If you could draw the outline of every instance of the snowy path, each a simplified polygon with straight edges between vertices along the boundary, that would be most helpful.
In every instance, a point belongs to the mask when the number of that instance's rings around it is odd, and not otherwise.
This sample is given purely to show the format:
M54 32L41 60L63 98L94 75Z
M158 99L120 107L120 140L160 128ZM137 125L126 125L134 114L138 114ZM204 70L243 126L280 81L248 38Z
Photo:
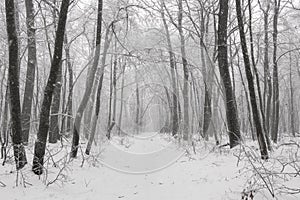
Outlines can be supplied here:
M163 139L161 135L156 133L142 133L137 136L127 137L125 141L121 141L120 138L116 138L111 141L104 149L104 151L100 159L102 164L114 170L125 173L134 174L141 174L150 173L161 170L173 164L181 157L186 153L170 141ZM120 145L121 142L124 145Z
M0 168L0 181L6 184L6 187L0 187L0 195L6 199L39 200L43 199L90 200L98 199L109 200L157 200L161 199L168 200L234 200L241 199L241 192L245 186L243 185L247 179L240 175L242 164L237 167L236 158L231 152L225 150L221 153L209 153L209 148L198 149L199 154L187 156L172 143L158 135L150 138L149 134L137 139L130 138L120 144L120 138L115 138L111 143L106 146L105 150L100 157L88 157L83 167L80 167L81 159L78 159L71 163L67 170L63 173L67 178L63 181L59 181L47 187L35 176L31 173L29 165L24 171L27 181L33 185L25 188L21 186L14 187L16 174L9 174L9 170L13 170L13 164L3 172L3 168ZM258 194L255 199L259 200L268 199L263 196ZM148 171L153 173L142 173Z

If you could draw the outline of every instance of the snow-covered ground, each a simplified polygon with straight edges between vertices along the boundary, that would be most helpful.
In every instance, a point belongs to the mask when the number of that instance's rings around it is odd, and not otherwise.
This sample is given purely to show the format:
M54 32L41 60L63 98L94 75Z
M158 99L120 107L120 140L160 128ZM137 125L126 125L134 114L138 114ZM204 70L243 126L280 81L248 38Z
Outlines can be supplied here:
M129 200L156 200L160 199L169 200L233 200L242 199L242 192L253 192L254 199L260 200L265 199L273 199L267 189L259 188L263 181L258 176L254 176L255 170L261 170L261 161L254 161L252 166L249 161L258 153L255 149L256 143L250 142L247 148L236 148L230 151L228 147L214 147L212 143L199 142L196 146L196 155L192 148L188 150L181 147L166 135L152 133L148 133L133 137L114 137L110 143L106 143L94 149L92 155L82 157L83 153L76 159L70 162L67 155L69 148L66 144L62 149L59 145L48 145L47 158L45 166L48 172L38 177L31 172L32 152L27 150L29 164L17 174L12 158L5 165L0 167L0 194L2 199L26 199L30 200L37 199L95 199L112 200L116 199ZM266 168L276 171L276 160L271 157L278 157L283 154L288 157L291 151L278 146L274 150L269 161L263 164ZM278 194L274 185L270 184L270 189L275 191L276 199L293 200L300 199L299 195ZM291 179L287 176L285 182L295 188L300 188L300 178ZM268 186L268 176L262 175ZM292 144L287 147L296 149L297 145ZM282 179L274 180L272 175L273 183ZM288 166L293 173L294 168Z

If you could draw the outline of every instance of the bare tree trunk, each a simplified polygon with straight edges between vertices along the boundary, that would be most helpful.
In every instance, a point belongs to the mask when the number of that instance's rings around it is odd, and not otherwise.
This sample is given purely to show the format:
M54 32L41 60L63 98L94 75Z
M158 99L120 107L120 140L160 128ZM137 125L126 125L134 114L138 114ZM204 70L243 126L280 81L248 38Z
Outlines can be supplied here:
M239 54L238 56L238 68L241 78L242 85L244 90L246 102L247 107L248 119L250 127L252 138L253 142L255 140L253 127L251 117L251 111L249 99L249 95L247 90L243 76L239 63L240 63Z
M255 75L257 90L258 95L259 99L259 106L262 118L262 123L265 128L265 117L263 107L263 102L261 93L261 89L259 79L258 71L256 65L254 53L254 47L252 25L252 13L251 0L248 0L249 19L249 27L250 45L250 49L251 61L253 68L254 73Z
M251 70L250 60L249 59L247 47L243 21L242 16L241 5L240 0L236 0L236 9L238 22L240 37L242 49L244 60L245 70L247 79L251 105L252 109L252 115L253 119L256 129L257 136L261 154L261 158L264 159L268 159L268 152L264 134L260 119L260 117L257 105L254 85L253 78Z
M197 82L192 72L191 75L191 79L192 85L191 85L193 89L194 96L193 100L191 97L192 112L194 113L193 117L195 118L195 126L194 130L199 133L201 128L199 126L200 110L199 101L199 94Z
M50 112L50 119L49 136L48 141L49 139L49 143L56 143L60 136L59 129L59 118L60 104L62 81L62 63L61 61L57 74L57 78L54 91ZM52 14L54 27L56 30L57 26L57 10L54 9L56 8L52 8ZM53 5L56 6L57 1L55 0L53 0ZM65 36L64 39L65 41Z
M6 160L6 154L7 156L6 149L6 148L8 144L8 135L9 111L9 89L8 85L10 84L7 84L5 96L4 110L0 113L3 113L2 120L1 128L3 128L0 130L1 132L1 136L2 134L1 141L1 158L3 158L4 159L3 164ZM9 83L8 80L7 82Z
M139 134L140 130L139 131L140 119L140 95L138 78L136 77L138 77L137 73L137 69L135 66L135 81L136 87L135 91L136 97L136 111L135 115L136 114L135 118L136 134Z
M277 29L278 24L278 20L280 5L281 0L275 0L274 3L275 4L274 8L273 27L273 97L272 108L273 106L272 113L272 126L271 137L274 142L277 143L278 137L279 114L279 84L278 75L277 56L277 45L278 27Z
M170 122L173 117L172 117L173 115L172 110L173 112L172 107L172 102L169 91L167 87L168 86L164 86L164 89L166 96L167 101L165 102L161 102L162 104L167 102L167 104L169 109L166 111L170 111L164 114L166 114L164 121L163 119L164 123L164 125L163 123L161 130L160 128L160 133L171 133L172 131L172 126ZM161 107L163 106L159 106L160 110L164 110ZM142 113L142 118L144 115L144 114L146 111Z
M97 88L99 80L99 72L98 74L99 68L96 73L96 75L92 90L92 94L91 92L90 98L87 104L86 108L84 112L84 120L83 118L84 124L84 129L83 127L84 133L84 137L88 140L90 132L89 128L90 128L92 120L94 107L95 97L96 99Z
M88 80L87 82L85 91L82 99L76 114L73 130L73 132L72 147L70 157L74 159L77 155L79 142L79 137L81 122L82 116L87 104L92 90L96 72L99 60L100 54L101 35L102 25L102 14L103 2L102 0L98 0L98 14L97 25L96 42L96 46L93 65L89 73L87 78Z
M6 78L4 77L6 77L6 73L7 69L6 63L5 62L3 69L4 67L2 74L0 88L0 123L2 118L2 117L1 113L2 115L3 102L5 101L6 95L5 97L6 93L6 91L3 95L3 89L7 87L8 86L4 86L4 82L7 82Z
M122 72L121 88L120 106L120 110L118 122L118 133L119 137L121 135L122 127L122 123L123 107L123 102L124 90L125 74L126 61L123 62L125 62L123 66L122 65L122 70L121 74Z
M232 85L233 94L235 95L236 91L235 76L234 69L233 60L234 56L232 50L232 40L230 36L229 38L229 52L230 58L229 65L231 69Z
M60 62L59 67L57 74L56 82L51 106L50 113L50 118L49 137L49 143L56 143L60 137L59 121L60 109L61 94L62 82L62 62ZM56 11L54 7L52 10L52 13L54 26L55 30L57 27L56 22L57 24L57 9ZM57 6L56 5L56 0L53 0L53 5ZM64 37L64 42L65 40L65 35Z
M30 125L32 106L32 102L34 90L35 71L36 65L37 67L36 47L36 43L34 23L34 5L32 0L25 0L26 10L26 22L27 26L28 46L28 57L27 70L25 88L22 110L22 120L23 136L23 140L24 144L28 143L30 129Z
M107 135L109 139L110 138L110 134L108 132L109 128L111 124L112 118L112 109L113 87L113 69L115 64L117 64L114 59L114 62L113 59L113 55L111 55L110 71L109 80L109 96L108 111L108 115L107 130L106 137Z
M65 35L64 42L65 47L66 63L68 73L69 77L68 86L68 92L66 108L62 109L64 110L64 115L62 118L62 124L61 129L65 131L63 132L67 132L66 136L70 135L69 134L72 130L72 124L73 120L72 116L73 110L72 112L73 104L73 69L71 61L70 50L70 44L68 43L68 39L67 35ZM68 80L65 80L65 84L67 81ZM66 87L65 90L67 90Z
M84 132L84 136L88 141L90 133L91 132L90 127L91 126L94 108L94 104L96 96L98 83L99 83L100 75L99 76L100 71L99 66L96 72L96 75L94 83L92 87L92 91L89 99L84 112L84 120L83 118L84 123L84 127L83 128ZM90 73L90 70L93 70L91 69L90 68L88 73ZM88 81L87 79L86 84Z
M271 109L272 90L272 86L271 79L269 65L269 32L268 28L269 20L270 1L266 1L266 8L264 9L260 3L258 0L261 11L262 10L264 17L264 62L263 60L264 67L264 94L263 98L264 104L263 102L265 113L265 123L266 139L270 138L270 129Z
M57 77L54 91L52 103L51 108L50 124L49 131L49 143L55 143L59 140L60 136L59 129L59 124L60 106L61 97L62 79L62 61L59 65L59 68L57 72Z
M292 57L290 52L289 54L289 77L290 93L290 109L291 107L290 112L290 128L291 132L294 137L296 136L295 125L294 106L294 90L292 78Z
M26 154L25 149L22 142L23 141L22 136L22 128L20 115L21 113L20 99L19 88L19 50L17 33L16 29L15 12L15 6L14 1L6 0L5 3L6 17L7 31L9 47L9 69L8 71L9 91L11 110L11 120L12 124L11 128L12 134L12 140L16 165L16 170L22 169L27 163Z
M36 65L36 81L35 79L36 83L35 82L36 93L34 103L35 103L34 107L33 111L34 109L34 120L36 120L36 122L39 118L39 109L40 111L39 106L40 108L39 101L40 103L39 99L40 91L39 84L40 86L39 79L39 69ZM36 123L35 122L33 126L35 131L36 133L38 130L38 124Z
M37 139L35 143L33 164L32 171L37 175L43 174L43 169L45 150L49 127L49 123L50 109L52 101L52 98L57 78L58 71L60 67L62 56L63 44L66 24L69 5L70 0L66 0L62 2L59 17L58 26L56 31L56 35L54 51L50 72L47 84L44 92L44 96L41 110L40 117L39 129L37 135Z
M65 134L65 121L67 113L67 108L66 110L67 104L66 98L67 92L67 81L68 63L67 63L68 61L66 57L65 68L63 72L62 71L63 79L61 93L61 112L60 126L59 133L60 133L59 137L60 139L62 138L62 134ZM65 43L64 44L65 46Z
M117 96L116 87L117 81L116 76L117 64L118 64L117 60L117 56L116 55L113 63L113 67L111 69L111 74L112 72L111 78L110 95L109 109L110 108L109 120L107 132L107 138L111 139L111 132L114 126L115 126L116 116L116 108ZM112 118L111 115L111 104L113 105L112 110ZM115 43L115 51L117 48L116 41ZM112 97L113 95L113 99Z
M218 112L220 111L218 111L219 107L218 109L220 92L217 88L215 92L214 98L211 99L215 100L213 102L213 118L214 118L212 123L213 127L213 132L216 144L217 145L221 144L220 143L220 136L218 127L219 123L219 116Z
M20 24L19 3L20 3L19 0L14 0L15 2L14 1L15 11L15 23L17 36L18 42L18 55L17 59L19 60L18 63L19 64L18 69L18 78L20 78L21 56L20 49L21 51L21 41L20 39L21 35Z
M232 148L239 144L241 138L240 133L240 129L238 120L238 116L236 104L235 96L232 89L232 85L230 77L228 62L227 58L228 54L227 47L227 33L228 11L228 1L220 0L219 18L218 31L218 59L220 75L224 86L225 92L226 113L228 130L229 137L230 143L230 147Z
M250 45L251 57L252 65L254 70L256 81L257 89L259 100L259 106L262 119L262 123L263 129L265 133L266 142L267 144L268 150L271 150L271 144L270 140L269 135L267 132L265 116L264 111L264 107L263 100L261 92L261 88L260 85L258 72L255 61L254 52L253 36L252 27L252 13L251 0L248 0L249 18L249 27L250 41Z
M177 101L178 103L176 91L177 91L176 85L175 74L175 60L171 42L170 35L167 23L165 17L164 12L164 8L163 3L162 1L161 10L161 14L165 30L166 34L167 43L168 47L169 59L171 71L172 90L172 134L173 136L177 135L178 129L178 113L177 115L178 106Z
M204 89L204 100L203 127L203 135L206 140L208 140L209 136L208 135L208 131L210 126L212 115L211 100L212 92L212 88L211 71L213 70L206 66L206 61L204 53L205 49L205 46L204 41L206 37L205 20L204 13L203 15L204 10L205 9L201 8L201 15L200 30L201 34L200 38L201 42L200 43L200 47L201 61L203 69Z
M85 153L88 155L90 154L91 146L95 136L96 131L96 127L99 115L100 107L101 94L102 90L104 74L105 67L107 54L112 37L112 35L109 36L111 25L114 25L112 24L107 28L105 36L105 41L102 59L101 59L100 78L97 88L97 92L95 110L95 115L93 119L92 120L92 128L91 132L86 149ZM103 0L99 0L101 1Z
M182 0L179 0L178 3L178 10L179 8L178 15L178 29L180 37L180 45L182 61L184 77L183 84L183 92L182 90L183 96L184 111L183 128L183 140L189 141L188 140L190 139L189 128L189 100L188 87L189 83L188 82L189 78L188 65L186 54L185 43L185 38L183 32L182 22L183 18L183 13Z

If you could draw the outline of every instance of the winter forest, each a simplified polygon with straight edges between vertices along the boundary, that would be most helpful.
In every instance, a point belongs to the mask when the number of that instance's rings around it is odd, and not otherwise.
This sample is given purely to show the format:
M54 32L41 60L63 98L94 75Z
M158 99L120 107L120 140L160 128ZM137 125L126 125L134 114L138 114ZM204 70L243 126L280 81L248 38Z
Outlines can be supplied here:
M73 0L5 0L0 2L0 95L0 140L1 144L0 167L0 198L11 199L59 199L152 200L156 199L189 200L262 200L266 199L291 200L300 199L300 112L300 42L300 2L295 0Z

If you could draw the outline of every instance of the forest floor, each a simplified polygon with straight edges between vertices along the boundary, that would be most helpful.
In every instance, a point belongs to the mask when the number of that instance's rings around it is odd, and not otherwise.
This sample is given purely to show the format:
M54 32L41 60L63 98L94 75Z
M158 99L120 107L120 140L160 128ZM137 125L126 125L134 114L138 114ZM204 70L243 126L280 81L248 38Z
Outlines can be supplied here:
M275 145L268 161L260 161L256 142L250 141L240 146L230 150L228 146L218 147L211 142L200 142L195 144L195 148L186 149L180 146L169 137L163 134L156 134L148 133L137 137L128 137L124 138L114 137L111 142L107 142L100 147L94 148L90 156L84 155L84 149L80 150L78 158L70 161L68 156L69 146L60 144L48 145L45 162L45 173L39 177L31 172L33 148L27 148L28 165L17 173L13 159L9 156L4 166L0 166L0 197L8 200L13 199L27 200L42 199L69 199L82 200L86 199L121 200L155 200L159 199L170 200L231 200L246 199L251 200L253 195L255 200L272 199L295 200L300 198L300 157L298 152L300 141L286 137L280 144ZM273 193L276 198L271 198Z

